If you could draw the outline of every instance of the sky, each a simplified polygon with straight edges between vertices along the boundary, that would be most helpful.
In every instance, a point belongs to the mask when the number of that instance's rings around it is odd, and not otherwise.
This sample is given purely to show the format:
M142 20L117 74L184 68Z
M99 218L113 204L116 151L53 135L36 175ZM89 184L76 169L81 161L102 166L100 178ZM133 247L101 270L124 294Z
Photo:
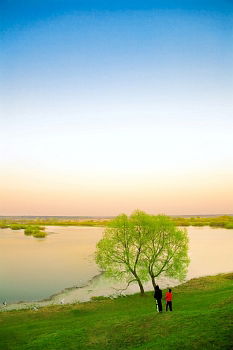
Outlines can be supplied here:
M233 111L232 102L233 80L233 1L177 1L126 1L2 0L0 6L1 17L0 90L1 101L0 130L0 215L116 215L123 212L130 213L137 208L153 214L164 213L169 215L210 214L233 213Z

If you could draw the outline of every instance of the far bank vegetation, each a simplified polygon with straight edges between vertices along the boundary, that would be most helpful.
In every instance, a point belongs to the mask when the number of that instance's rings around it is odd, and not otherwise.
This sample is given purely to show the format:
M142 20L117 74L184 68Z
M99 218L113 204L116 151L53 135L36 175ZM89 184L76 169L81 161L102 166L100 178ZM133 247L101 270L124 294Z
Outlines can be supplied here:
M45 218L40 217L36 218L11 217L7 218L2 217L0 220L0 228L9 228L13 230L24 230L26 235L31 235L37 238L42 238L46 236L46 232L44 230L44 226L77 226L100 227L106 227L110 226L114 218L97 219L89 219L71 218L73 219L59 217ZM170 217L170 219L176 226L183 227L194 226L198 227L207 226L214 228L218 228L233 229L233 216L229 215L221 215L223 216L209 217L202 217L198 216L192 217Z

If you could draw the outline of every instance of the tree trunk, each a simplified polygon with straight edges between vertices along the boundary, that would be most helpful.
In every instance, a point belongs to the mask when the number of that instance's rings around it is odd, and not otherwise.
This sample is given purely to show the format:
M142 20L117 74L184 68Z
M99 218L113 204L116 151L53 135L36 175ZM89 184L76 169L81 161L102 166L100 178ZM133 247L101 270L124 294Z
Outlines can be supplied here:
M131 268L131 272L134 276L139 286L140 290L141 296L144 296L145 293L143 285L135 270L132 270Z
M137 278L138 285L139 285L141 297L142 296L146 295L145 294L144 288L139 278Z
M154 291L156 286L155 277L153 275L150 275L151 277L152 284L154 288Z
M144 296L145 293L143 285L140 279L137 274L136 269L133 269L128 265L130 271L133 275L134 276L136 281L137 281L138 285L139 285L140 291L141 296Z

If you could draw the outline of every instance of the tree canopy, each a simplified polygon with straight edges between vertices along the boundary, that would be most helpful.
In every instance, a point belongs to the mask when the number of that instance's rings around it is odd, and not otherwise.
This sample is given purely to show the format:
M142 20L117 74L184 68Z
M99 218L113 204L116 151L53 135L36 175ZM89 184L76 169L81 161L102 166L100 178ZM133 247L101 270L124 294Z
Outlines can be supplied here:
M129 284L133 282L137 282L139 286L141 294L144 294L143 282L150 280L155 288L157 278L162 275L177 278L181 280L185 277L189 263L188 252L188 238L186 230L177 228L173 222L166 215L150 215L138 210L129 215L122 214L115 218L105 230L103 237L97 244L96 257L96 261L103 271L105 271L106 276L125 281Z

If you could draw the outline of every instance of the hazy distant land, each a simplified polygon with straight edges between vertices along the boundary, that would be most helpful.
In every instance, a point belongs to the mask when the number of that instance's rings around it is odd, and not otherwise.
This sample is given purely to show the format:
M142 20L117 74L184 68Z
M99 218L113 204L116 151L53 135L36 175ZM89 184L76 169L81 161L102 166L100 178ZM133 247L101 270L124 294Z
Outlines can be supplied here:
M115 216L0 216L0 228L11 228L15 230L28 228L29 224L32 231L34 225L38 225L38 229L44 230L41 226L89 226L104 227L108 225ZM175 222L177 226L205 226L218 227L230 229L233 229L233 214L222 215L212 214L205 215L170 215L171 220Z

